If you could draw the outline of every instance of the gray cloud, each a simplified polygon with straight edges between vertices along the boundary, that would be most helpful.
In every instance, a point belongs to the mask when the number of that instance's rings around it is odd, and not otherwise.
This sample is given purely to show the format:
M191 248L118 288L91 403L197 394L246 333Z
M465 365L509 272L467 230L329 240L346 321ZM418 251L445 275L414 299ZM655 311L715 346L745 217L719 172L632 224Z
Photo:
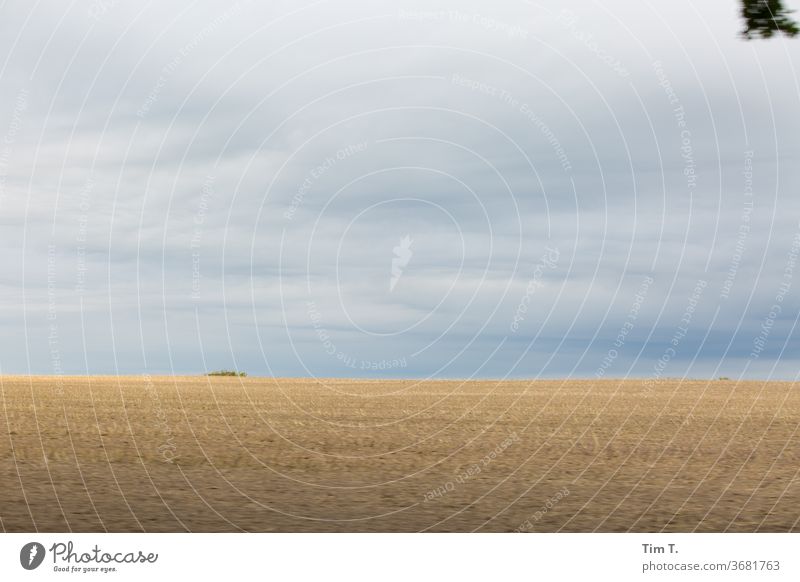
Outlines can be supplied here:
M786 39L743 43L733 3L643 5L580 3L564 11L526 2L486 3L240 3L181 7L94 3L69 8L56 3L5 6L0 21L0 47L8 58L0 72L0 243L3 249L0 368L5 372L193 372L236 364L254 374L342 376L593 376L611 348L617 352L604 374L650 376L666 349L675 348L664 375L795 376L793 323L798 314L796 269L798 124L797 43ZM629 315L645 277L653 278L633 321ZM770 322L762 351L751 355L767 318ZM691 304L691 318L676 346L672 342ZM627 320L633 326L622 345L614 347ZM395 250L408 235L410 256ZM691 299L699 280L706 283L700 298Z

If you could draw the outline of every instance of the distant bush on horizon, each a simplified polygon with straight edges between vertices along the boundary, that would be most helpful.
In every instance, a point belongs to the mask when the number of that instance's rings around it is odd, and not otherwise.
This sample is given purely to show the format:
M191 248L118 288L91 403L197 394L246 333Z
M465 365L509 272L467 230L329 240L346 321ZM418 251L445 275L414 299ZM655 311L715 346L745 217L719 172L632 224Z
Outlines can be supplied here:
M219 371L214 371L207 373L207 376L223 376L244 377L248 376L246 372L239 372L231 370L217 370Z

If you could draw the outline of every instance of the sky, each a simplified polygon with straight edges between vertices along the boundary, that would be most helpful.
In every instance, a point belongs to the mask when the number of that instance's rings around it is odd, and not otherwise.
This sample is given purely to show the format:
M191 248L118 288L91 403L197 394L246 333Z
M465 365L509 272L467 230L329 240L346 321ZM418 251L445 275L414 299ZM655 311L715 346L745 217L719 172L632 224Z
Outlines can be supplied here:
M382 2L319 1L166 3L95 0L88 2L5 2L0 18L0 374L197 374L230 367L258 376L498 378L795 378L800 368L797 320L800 313L800 96L798 39L742 40L738 1L662 2Z

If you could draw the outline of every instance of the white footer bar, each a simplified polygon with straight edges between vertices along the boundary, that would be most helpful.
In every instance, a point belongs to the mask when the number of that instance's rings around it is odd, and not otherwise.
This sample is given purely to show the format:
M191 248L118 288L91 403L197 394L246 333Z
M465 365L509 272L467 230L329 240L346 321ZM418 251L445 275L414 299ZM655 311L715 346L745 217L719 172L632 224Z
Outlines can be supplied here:
M193 580L244 580L407 581L430 580L485 581L494 580L800 580L800 534L209 534L0 534L0 580Z

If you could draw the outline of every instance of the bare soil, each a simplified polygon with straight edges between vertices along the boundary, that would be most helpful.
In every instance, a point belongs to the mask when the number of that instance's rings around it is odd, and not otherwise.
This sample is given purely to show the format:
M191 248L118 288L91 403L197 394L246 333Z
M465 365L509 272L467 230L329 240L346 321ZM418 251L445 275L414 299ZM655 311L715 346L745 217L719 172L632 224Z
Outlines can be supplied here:
M800 389L796 384L775 382L663 381L651 387L642 381L378 381L181 377L5 377L0 378L0 520L2 531L572 531L738 531L800 531Z

